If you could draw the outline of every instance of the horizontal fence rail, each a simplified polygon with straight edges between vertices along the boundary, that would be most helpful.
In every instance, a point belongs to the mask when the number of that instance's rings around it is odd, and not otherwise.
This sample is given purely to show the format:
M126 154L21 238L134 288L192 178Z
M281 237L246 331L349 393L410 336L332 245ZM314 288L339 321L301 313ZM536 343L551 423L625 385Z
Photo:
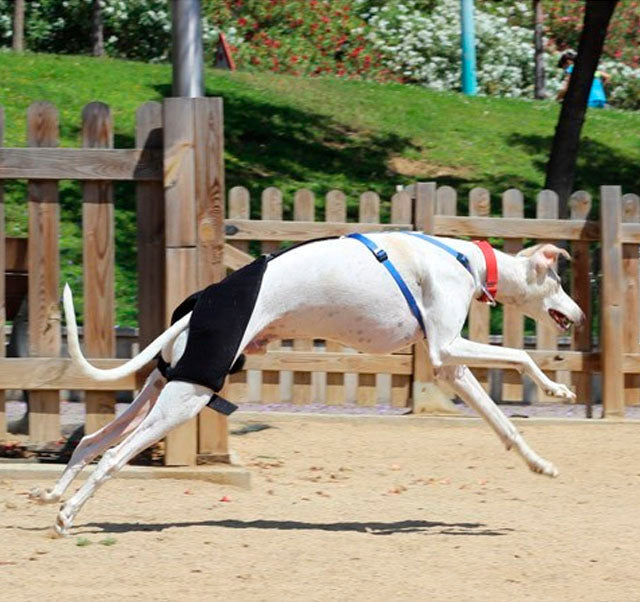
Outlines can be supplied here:
M137 149L96 149L56 148L52 149L36 148L0 148L0 179L59 180L68 179L72 180L163 181L162 155L160 152Z

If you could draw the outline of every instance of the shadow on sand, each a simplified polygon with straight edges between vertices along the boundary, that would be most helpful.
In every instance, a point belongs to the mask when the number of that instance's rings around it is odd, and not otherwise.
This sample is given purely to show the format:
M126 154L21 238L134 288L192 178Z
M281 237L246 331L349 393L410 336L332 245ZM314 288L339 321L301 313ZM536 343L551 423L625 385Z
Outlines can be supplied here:
M130 523L92 522L78 527L81 533L94 532L94 529L99 529L105 533L158 532L174 528L205 527L215 527L229 529L250 529L299 531L313 530L333 532L345 532L366 533L374 535L390 535L404 533L420 533L436 535L475 536L503 536L514 530L507 528L489 528L481 523L451 523L417 520L410 520L390 522L347 522L317 523L282 520L263 520L246 521L231 519L218 520L192 521L166 523Z

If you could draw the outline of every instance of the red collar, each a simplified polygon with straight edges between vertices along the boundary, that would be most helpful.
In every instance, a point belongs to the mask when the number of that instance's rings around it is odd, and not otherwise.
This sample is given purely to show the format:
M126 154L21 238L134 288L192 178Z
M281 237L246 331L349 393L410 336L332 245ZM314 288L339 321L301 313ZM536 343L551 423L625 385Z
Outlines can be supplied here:
M498 286L498 276L497 261L495 253L491 245L487 241L479 240L474 241L474 243L479 247L483 254L486 265L486 277L485 284L482 288L483 292L482 296L478 299L479 301L494 304Z

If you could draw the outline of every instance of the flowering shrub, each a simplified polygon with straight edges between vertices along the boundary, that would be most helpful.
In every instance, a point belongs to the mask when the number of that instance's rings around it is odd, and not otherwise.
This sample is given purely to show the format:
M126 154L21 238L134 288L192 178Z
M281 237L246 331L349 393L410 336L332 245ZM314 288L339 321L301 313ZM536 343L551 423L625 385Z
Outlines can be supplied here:
M363 15L368 24L367 37L382 54L384 64L405 81L416 83L440 90L459 90L461 77L460 22L459 18L460 0L442 0L434 4L429 15L424 12L424 2L417 0L392 0L381 3L359 0ZM514 97L533 97L534 71L532 28L519 26L514 23L532 23L531 5L527 2L492 4L491 12L475 9L475 23L478 87L481 94ZM605 58L599 67L611 75L609 100L613 105L627 108L640 108L639 86L640 71L617 61ZM556 66L561 52L548 43L544 59L547 75L547 91L553 97L562 85L563 75ZM481 8L489 5L489 0L478 4Z
M380 54L374 50L364 34L366 23L353 9L353 1L344 0L204 0L203 13L224 32L231 47L238 68L266 70L297 75L317 75L330 73L338 76L361 77L384 79L390 75L381 67Z
M384 56L384 61L390 70L401 75L405 81L417 83L436 89L459 89L461 76L460 21L460 0L443 0L437 3L430 14L424 14L420 0L396 0L377 7L369 8L364 14L369 26L367 37ZM478 86L481 93L513 97L532 96L534 73L532 34L530 29L509 25L506 17L477 10L475 21L477 68ZM549 56L548 61L550 67L553 59Z
M604 56L621 61L633 67L640 67L640 0L619 0L610 23L603 52ZM556 46L560 48L572 47L577 48L579 38L582 28L585 5L583 1L573 0L544 0L543 5L545 12L545 26L548 34L553 40Z

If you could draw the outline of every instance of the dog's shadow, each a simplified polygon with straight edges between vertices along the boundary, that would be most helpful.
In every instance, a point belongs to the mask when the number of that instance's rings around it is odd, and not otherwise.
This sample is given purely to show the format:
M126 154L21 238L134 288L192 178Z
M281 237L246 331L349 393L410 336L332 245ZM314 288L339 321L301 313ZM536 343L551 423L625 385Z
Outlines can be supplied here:
M481 523L450 523L419 520L411 520L384 522L342 522L318 523L284 520L268 520L264 519L249 521L230 519L217 520L192 521L165 523L133 523L91 522L79 527L79 534L95 532L98 528L103 533L158 532L174 528L203 527L215 527L229 529L253 529L294 531L316 530L320 531L365 533L373 535L388 535L412 533L422 533L432 535L471 536L503 536L514 530L509 528L490 528Z

